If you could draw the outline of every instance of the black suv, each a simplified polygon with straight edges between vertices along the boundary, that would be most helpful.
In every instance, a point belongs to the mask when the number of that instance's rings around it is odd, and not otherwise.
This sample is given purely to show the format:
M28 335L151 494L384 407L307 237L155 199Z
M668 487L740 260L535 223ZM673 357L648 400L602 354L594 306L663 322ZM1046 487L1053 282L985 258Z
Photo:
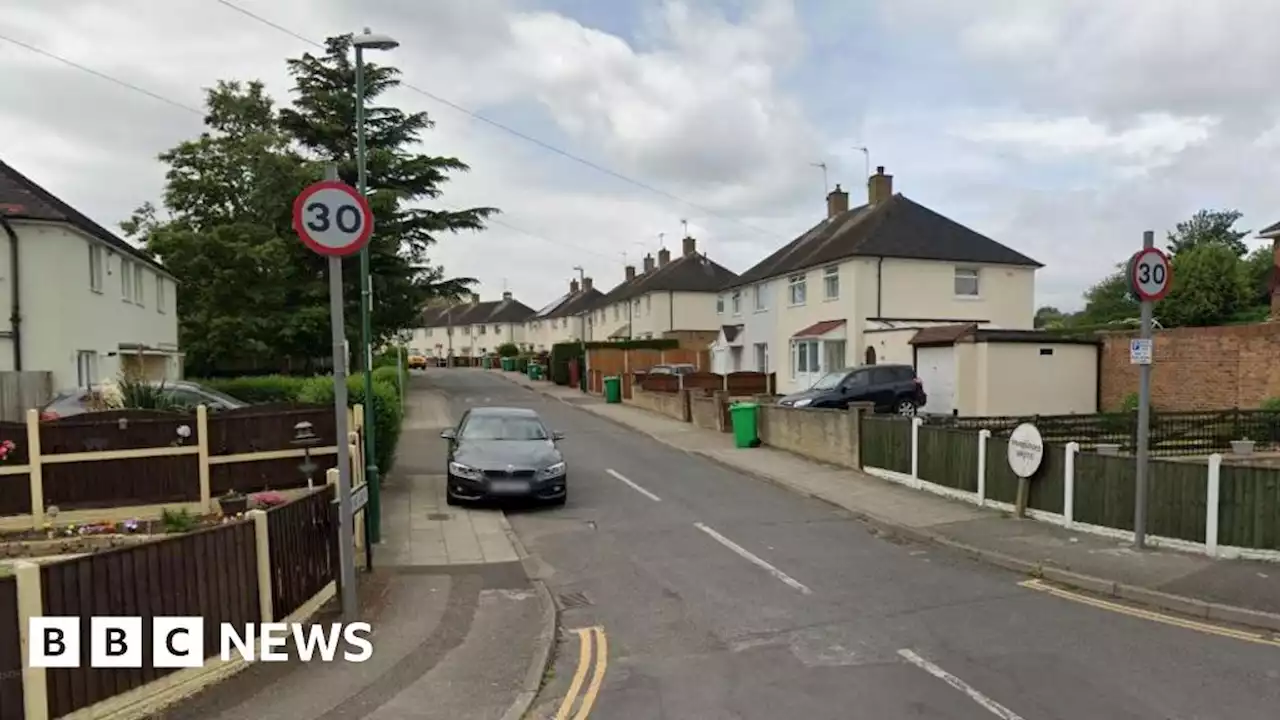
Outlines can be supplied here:
M885 364L864 366L827 373L809 389L786 396L779 401L781 406L845 409L853 402L874 402L876 412L891 412L903 415L914 415L919 408L925 405L927 397L912 365Z

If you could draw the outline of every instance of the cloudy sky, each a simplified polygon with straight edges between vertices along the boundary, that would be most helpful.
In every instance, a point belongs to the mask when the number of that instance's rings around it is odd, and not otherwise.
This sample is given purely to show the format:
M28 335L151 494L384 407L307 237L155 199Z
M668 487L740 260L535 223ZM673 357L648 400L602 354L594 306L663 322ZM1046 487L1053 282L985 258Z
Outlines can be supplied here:
M1046 263L1038 278L1039 303L1078 308L1081 291L1140 244L1142 230L1164 231L1199 208L1238 208L1253 231L1280 219L1280 109L1272 86L1280 71L1280 1L1237 0L643 0L234 0L234 4L313 41L368 25L402 41L391 57L414 87L388 95L388 102L430 113L438 125L423 139L424 152L459 156L473 168L448 185L441 202L450 207L489 205L503 209L499 223L483 234L443 238L434 255L451 273L481 278L486 299L508 288L536 308L561 293L578 264L603 288L621 280L623 264L667 244L678 248L684 219L710 257L740 272L820 218L824 210L823 173L863 198L866 156L895 176L895 190ZM281 102L291 90L283 60L315 48L214 0L7 0L0 34L132 84L169 102L129 89L0 39L0 157L99 221L113 227L142 202L158 200L164 170L155 155L200 131L202 91L219 79L262 79ZM552 150L474 118L448 102L551 146Z

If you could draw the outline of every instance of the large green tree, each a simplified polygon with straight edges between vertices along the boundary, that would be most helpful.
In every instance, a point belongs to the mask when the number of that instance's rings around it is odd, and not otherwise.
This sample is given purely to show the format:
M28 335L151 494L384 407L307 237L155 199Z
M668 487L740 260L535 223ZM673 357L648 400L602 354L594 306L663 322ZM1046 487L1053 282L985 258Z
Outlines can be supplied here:
M441 234L483 230L485 218L498 211L485 207L453 211L424 208L413 204L438 198L450 173L468 171L468 166L457 158L423 155L414 148L433 124L425 112L408 113L396 108L374 104L379 97L400 84L397 68L365 62L364 73L367 151L366 166L370 201L375 215L375 231L370 246L370 266L373 279L373 322L378 342L389 339L397 331L412 325L425 302L435 297L457 297L475 282L469 278L447 279L442 268L427 261L427 250ZM287 63L296 86L293 106L280 111L280 125L312 159L337 164L341 179L354 186L357 181L357 161L355 75L350 36L328 38L324 55L306 54ZM348 277L348 296L358 298L358 278L353 261Z
M1231 244L1212 242L1193 245L1178 252L1173 258L1173 283L1168 294L1157 304L1156 313L1165 327L1182 326L1204 326L1224 324L1230 321L1245 307L1246 289L1241 261Z
M1168 249L1170 253L1176 254L1195 247L1208 244L1225 246L1231 250L1236 257L1244 256L1248 250L1242 239L1248 235L1248 231L1239 231L1234 228L1235 223L1243 216L1238 210L1214 210L1202 209L1186 221L1179 222L1173 231L1168 233Z
M188 366L193 373L249 367L306 367L330 354L326 261L303 247L292 227L292 201L301 189L322 176L324 162L337 162L343 180L356 184L354 70L349 60L350 37L330 38L324 57L305 56L287 62L296 82L293 106L278 111L260 83L221 82L207 92L206 132L159 156L168 165L162 210L145 204L121 227L167 265L180 282L178 296L181 342L188 352ZM483 229L483 219L496 211L489 208L444 213L413 206L415 202L438 198L449 173L467 169L459 160L414 154L411 147L432 124L423 113L407 114L395 108L371 106L368 115L370 201L377 218L370 252L374 287L373 340L381 343L412 325L424 303L436 297L455 298L475 282L467 278L447 278L442 268L427 261L427 249L443 233ZM358 259L344 261L347 338L354 348L360 344ZM372 65L367 68L369 102L398 82L395 68Z

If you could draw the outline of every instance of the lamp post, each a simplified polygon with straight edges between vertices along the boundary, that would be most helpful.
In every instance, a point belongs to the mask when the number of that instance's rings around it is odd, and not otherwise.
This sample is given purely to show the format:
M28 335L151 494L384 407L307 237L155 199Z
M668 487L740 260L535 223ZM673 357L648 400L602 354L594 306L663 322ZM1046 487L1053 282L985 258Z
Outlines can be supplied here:
M370 268L370 250L367 244L360 254L360 305L362 326L364 397L366 420L363 430L366 479L369 487L369 494L366 523L369 543L380 543L380 483L376 459L375 426L373 414L374 404L372 381L372 328L371 317L372 283ZM367 196L367 186L363 50L392 50L400 44L388 36L373 33L366 27L362 34L354 36L352 40L355 54L355 77L357 153L357 186L361 195Z

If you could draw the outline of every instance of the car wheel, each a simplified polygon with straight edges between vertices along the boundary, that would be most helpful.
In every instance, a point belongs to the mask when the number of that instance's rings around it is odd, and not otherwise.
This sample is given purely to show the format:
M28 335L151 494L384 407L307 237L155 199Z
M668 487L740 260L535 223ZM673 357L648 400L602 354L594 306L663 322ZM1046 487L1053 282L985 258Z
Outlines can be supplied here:
M895 410L898 415L905 416L914 416L917 411L915 404L909 400L900 400L895 409Z

